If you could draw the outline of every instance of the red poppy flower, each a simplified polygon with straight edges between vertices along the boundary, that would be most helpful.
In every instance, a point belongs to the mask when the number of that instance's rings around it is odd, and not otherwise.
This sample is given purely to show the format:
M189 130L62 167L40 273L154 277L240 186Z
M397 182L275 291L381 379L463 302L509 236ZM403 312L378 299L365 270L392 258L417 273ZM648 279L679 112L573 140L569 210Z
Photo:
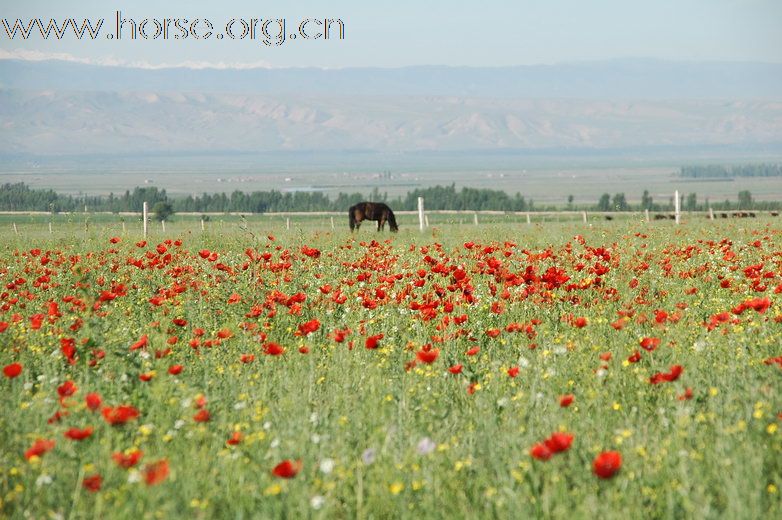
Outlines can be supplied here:
M599 454L593 461L593 471L599 478L606 479L613 477L620 469L622 464L622 458L620 453L615 451L606 451Z
M301 247L301 252L307 256L311 257L312 258L316 258L320 257L321 253L321 251L315 248L309 247L305 245Z
M137 465L140 459L143 455L143 451L136 449L131 451L126 454L121 452L116 452L112 454L112 458L116 464L123 468L127 469L136 465Z
M21 364L17 363L13 363L4 367L3 370L5 377L12 379L18 376L22 373L23 368Z
M282 346L275 342L268 342L262 346L265 354L273 356L278 356L284 354L285 350Z
M497 328L494 328L486 330L486 334L491 338L495 338L501 334L501 330Z
M33 330L37 330L41 328L45 315L43 314L36 314L30 317L30 326Z
M169 367L168 372L171 375L179 375L182 371L184 366L177 364Z
M85 439L91 436L93 432L93 427L87 427L83 429L71 428L64 433L65 437L75 441L80 441Z
M210 420L211 416L209 412L206 408L201 408L193 417L193 419L197 422L207 422Z
M295 477L303 467L301 460L293 461L285 459L273 468L272 473L276 477L288 479Z
M88 408L92 411L96 411L100 407L102 400L99 394L95 393L90 393L85 396L85 401Z
M567 394L560 397L560 406L564 408L569 407L572 403L574 400L574 395L572 394Z
M255 356L252 354L242 354L240 358L240 361L245 364L250 363L255 360Z
M636 363L640 361L641 360L641 356L640 352L636 350L633 354L628 357L627 360L630 363Z
M662 382L672 382L677 380L683 372L683 367L680 365L673 365L668 373L659 372L650 377L650 384L658 384Z
M380 340L385 336L381 333L376 335L370 336L365 340L365 345L366 349L370 349L370 350L378 348Z
M558 453L567 451L570 447L574 438L573 434L557 432L559 433L553 433L549 438L544 441L545 446L553 453Z
M75 344L75 340L72 338L63 338L60 340L61 346L61 352L71 365L75 364L76 349Z
M772 302L767 296L763 298L757 298L746 303L752 308L757 312L763 314L771 306Z
M148 337L145 333L141 338L130 346L129 349L131 351L146 347L148 343Z
M545 444L541 443L537 443L531 448L529 453L533 458L544 461L548 460L552 457L553 453Z
M416 354L417 360L423 363L428 364L432 364L438 358L440 351L439 349L432 349L431 344L425 344Z
M342 343L351 332L349 328L343 329L337 329L333 331L331 335L332 339L338 343Z
M299 325L298 330L295 334L297 336L306 336L316 331L320 328L320 322L316 318Z
M462 364L458 364L452 366L448 368L448 371L452 374L458 374L462 373L463 369L463 365Z
M147 485L150 486L158 484L163 481L168 477L170 471L168 462L165 458L160 460L146 465L143 470L144 478Z
M661 341L660 338L650 337L645 337L640 340L640 346L644 349L650 352L655 350L659 346Z
M684 393L678 396L677 399L682 401L691 399L693 396L693 392L692 388L688 387L687 386Z
M507 373L509 377L513 378L517 377L520 371L520 367L516 366L513 366L507 370Z
M62 398L70 396L74 394L78 388L71 380L66 380L63 384L58 387L57 391L60 397Z
M217 337L221 339L227 339L233 336L233 332L229 329L227 328L223 328L217 332Z
M237 431L234 431L231 436L226 442L226 444L234 446L234 445L238 445L242 440L243 436L241 432Z
M478 346L474 346L466 352L466 355L469 356L473 356L479 353L480 349L480 347Z
M101 489L102 482L102 478L100 474L95 474L88 476L84 477L82 482L82 486L89 491L94 493Z
M581 328L585 327L588 323L586 318L584 317L577 317L574 321L573 323L575 327L580 328Z
M154 374L152 373L145 373L139 375L139 379L144 382L148 382L152 380L154 376Z
M24 456L28 460L34 456L41 457L47 452L51 450L55 447L55 441L51 440L43 439L37 439L29 449L25 452Z
M102 413L105 420L112 425L118 425L123 424L140 416L140 412L136 408L130 405L121 405L116 407L107 407L103 408Z

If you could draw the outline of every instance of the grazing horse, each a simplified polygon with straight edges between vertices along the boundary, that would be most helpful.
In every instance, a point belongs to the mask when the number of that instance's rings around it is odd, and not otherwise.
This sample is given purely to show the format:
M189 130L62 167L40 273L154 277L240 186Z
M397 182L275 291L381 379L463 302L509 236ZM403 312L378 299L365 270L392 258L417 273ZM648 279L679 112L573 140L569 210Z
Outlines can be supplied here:
M384 203L376 202L362 202L350 207L348 212L351 232L358 229L363 220L370 220L377 221L377 230L379 231L384 228L386 221L388 221L391 232L397 232L398 228L393 211Z

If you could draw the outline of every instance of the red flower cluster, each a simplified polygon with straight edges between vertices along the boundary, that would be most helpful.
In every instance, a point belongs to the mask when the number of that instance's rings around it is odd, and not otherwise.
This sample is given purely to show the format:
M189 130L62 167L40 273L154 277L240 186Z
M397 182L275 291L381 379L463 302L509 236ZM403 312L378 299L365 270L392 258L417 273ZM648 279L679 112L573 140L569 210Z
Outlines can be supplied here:
M541 443L534 444L530 451L530 455L534 458L545 461L550 459L554 454L563 452L569 449L574 439L574 435L564 432L558 432L551 435L551 436Z
M677 380L683 372L683 367L680 365L673 365L668 373L659 372L650 377L650 384L658 384L664 382L672 382Z
M303 466L301 459L294 461L287 459L285 459L274 467L272 470L273 475L279 478L290 479L294 477L299 473Z

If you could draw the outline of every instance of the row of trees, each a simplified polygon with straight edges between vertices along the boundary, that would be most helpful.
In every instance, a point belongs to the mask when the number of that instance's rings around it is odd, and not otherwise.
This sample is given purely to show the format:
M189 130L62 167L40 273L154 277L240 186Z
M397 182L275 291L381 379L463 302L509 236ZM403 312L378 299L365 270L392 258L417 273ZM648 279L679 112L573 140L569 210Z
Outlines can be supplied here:
M146 200L159 216L176 212L221 213L225 212L254 213L297 211L344 211L350 206L363 200L384 201L399 210L416 210L418 197L425 198L427 210L465 210L526 211L563 209L559 207L536 207L532 199L525 199L519 192L512 196L501 190L466 188L456 189L455 185L416 189L401 197L390 199L376 188L369 195L358 193L339 193L333 200L321 192L294 192L266 191L222 193L183 197L169 197L166 191L153 187L138 187L119 196L78 196L59 194L51 190L32 189L24 183L0 185L0 211L28 211L67 212L87 211L122 212L138 212ZM675 207L673 197L656 202L648 191L644 191L639 203L630 203L624 193L604 193L594 205L574 205L572 194L565 209L576 210L620 211L672 211ZM782 202L756 202L748 190L739 192L737 201L710 202L707 197L702 203L694 192L682 196L681 208L686 211L721 210L782 209Z
M701 165L685 166L680 168L680 176L687 178L722 178L745 177L775 177L782 176L782 164L745 164L743 165Z
M151 208L163 203L170 203L174 212L235 212L258 213L294 211L341 211L356 203L367 199L387 202L395 208L416 210L418 197L425 197L428 209L524 211L532 209L533 203L517 193L514 198L500 190L465 188L457 190L454 185L412 190L402 197L391 200L376 188L369 195L360 193L339 193L333 200L321 192L296 192L264 191L205 194L199 196L169 197L165 190L154 187L138 187L119 196L78 196L59 194L51 190L32 189L24 183L0 185L0 211L33 211L72 212L85 210L94 211L119 212L139 211L144 201L148 202Z
M680 194L680 208L685 211L706 211L710 208L719 211L742 210L777 210L782 208L782 202L774 201L756 201L749 190L743 190L738 193L736 202L728 200L712 202L707 198L701 203L696 193ZM633 211L638 210L661 211L673 211L675 207L674 197L670 197L663 203L656 202L646 189L641 198L640 204L634 205L628 203L624 193L619 193L612 195L605 193L601 196L595 209L599 211Z

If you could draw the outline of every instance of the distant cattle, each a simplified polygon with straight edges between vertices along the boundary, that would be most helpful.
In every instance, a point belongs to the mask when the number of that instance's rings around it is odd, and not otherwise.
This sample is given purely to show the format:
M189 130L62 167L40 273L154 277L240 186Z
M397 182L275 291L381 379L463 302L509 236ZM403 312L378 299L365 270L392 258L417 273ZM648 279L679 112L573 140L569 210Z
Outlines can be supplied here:
M779 212L773 211L770 214L771 216L776 217L779 215Z
M610 221L612 221L614 217L610 215L605 215L605 220Z

